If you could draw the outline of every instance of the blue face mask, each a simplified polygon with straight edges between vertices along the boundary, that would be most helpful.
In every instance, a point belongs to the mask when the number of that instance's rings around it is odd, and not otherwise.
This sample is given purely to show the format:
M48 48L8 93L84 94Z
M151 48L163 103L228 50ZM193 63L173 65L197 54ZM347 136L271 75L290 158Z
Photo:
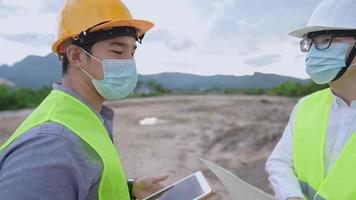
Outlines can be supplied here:
M345 59L347 51L351 45L342 43L332 43L330 47L324 50L319 50L315 48L315 45L313 45L307 54L305 60L306 67L306 71L313 81L318 84L325 84L331 82L338 74L342 68L346 67L346 59Z
M135 61L134 59L119 59L105 60L101 61L90 54L83 49L87 54L99 62L103 64L103 68L104 76L103 80L98 80L94 79L91 75L84 70L85 69L80 68L83 72L91 78L94 85L99 94L104 98L109 101L122 99L128 96L135 88L137 83L138 77Z

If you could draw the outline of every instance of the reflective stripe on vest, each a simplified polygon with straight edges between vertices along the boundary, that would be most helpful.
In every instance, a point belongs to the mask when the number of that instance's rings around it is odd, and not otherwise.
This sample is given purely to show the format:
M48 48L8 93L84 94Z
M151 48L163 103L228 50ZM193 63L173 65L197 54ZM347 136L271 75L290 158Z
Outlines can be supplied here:
M99 200L129 200L130 198L126 179L116 148L112 142L105 128L100 120L92 110L79 100L61 91L53 90L46 98L18 128L12 136L0 147L1 152L19 136L28 130L43 123L50 121L59 123L66 127L73 132L96 151L103 163L103 169L98 191Z
M355 171L356 167L356 131L350 138L342 150L338 158L325 178L324 172L324 149L329 117L329 112L332 101L332 94L330 89L326 89L308 96L302 100L295 114L293 128L293 163L295 172L304 194L311 200L341 200L356 200L356 186L355 181L356 175Z

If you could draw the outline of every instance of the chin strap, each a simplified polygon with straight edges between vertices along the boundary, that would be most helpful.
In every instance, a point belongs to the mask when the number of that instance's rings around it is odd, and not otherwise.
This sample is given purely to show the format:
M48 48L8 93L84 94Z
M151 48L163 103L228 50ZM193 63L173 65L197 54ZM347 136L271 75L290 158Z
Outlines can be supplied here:
M343 74L344 76L344 74L350 66L356 55L356 45L355 43L346 61L346 67L343 67L336 76L331 82L334 81L338 80Z

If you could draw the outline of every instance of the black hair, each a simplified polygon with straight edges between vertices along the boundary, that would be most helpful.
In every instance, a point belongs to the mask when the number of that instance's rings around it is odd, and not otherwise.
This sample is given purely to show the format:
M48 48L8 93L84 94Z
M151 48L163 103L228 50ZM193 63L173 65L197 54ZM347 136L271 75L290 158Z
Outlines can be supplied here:
M62 63L62 76L63 76L67 73L69 65L69 61L67 56L68 55L64 54L62 60L63 58Z
M321 35L327 34L332 35L339 37L356 37L356 30L323 30L325 31L321 31L311 32L305 35L305 36L309 38L313 38L317 37Z

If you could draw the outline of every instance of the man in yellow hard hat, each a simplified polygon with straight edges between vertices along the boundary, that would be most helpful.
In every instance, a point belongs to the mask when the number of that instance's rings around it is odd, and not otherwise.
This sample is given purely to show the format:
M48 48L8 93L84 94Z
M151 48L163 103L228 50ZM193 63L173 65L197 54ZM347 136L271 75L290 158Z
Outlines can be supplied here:
M37 200L41 199L52 200L70 200L74 199L87 200L91 199L108 200L127 200L136 198L141 199L162 188L162 182L169 176L154 177L143 179L127 180L118 153L113 143L112 129L113 121L113 110L103 105L104 100L116 100L124 98L130 94L135 87L138 77L135 64L134 56L136 48L136 41L141 42L145 33L154 26L151 22L133 19L128 9L120 0L67 0L60 13L58 32L58 36L52 47L53 52L57 54L63 62L63 79L61 84L54 84L52 92L18 128L12 136L0 147L0 199L17 200Z
M316 92L301 99L294 108L289 121L281 138L266 163L266 169L273 187L279 200L300 200L304 199L315 200L356 200L355 172L356 164L356 81L356 11L356 0L324 0L316 8L307 26L292 32L289 34L301 39L300 43L301 51L306 53L305 60L306 71L313 81L319 84L329 84L330 88Z

